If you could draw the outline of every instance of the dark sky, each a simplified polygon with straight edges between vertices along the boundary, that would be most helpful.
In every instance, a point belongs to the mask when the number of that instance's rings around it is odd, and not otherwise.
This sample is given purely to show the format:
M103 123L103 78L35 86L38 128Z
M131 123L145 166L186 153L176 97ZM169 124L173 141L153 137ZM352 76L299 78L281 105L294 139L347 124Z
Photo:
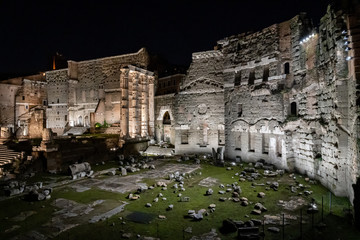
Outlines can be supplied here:
M307 12L317 26L319 18L325 14L329 0L234 0L230 1L224 0L213 1L209 0L202 0L133 1L80 0L64 1L50 0L46 1L26 0L0 0L0 74L9 73L20 73L44 71L50 68L51 56L58 52L62 54L69 60L84 60L135 52L145 46L150 52L158 54L174 64L190 64L192 52L211 50L217 41L225 37L251 30L256 31L273 24L288 20L300 12Z

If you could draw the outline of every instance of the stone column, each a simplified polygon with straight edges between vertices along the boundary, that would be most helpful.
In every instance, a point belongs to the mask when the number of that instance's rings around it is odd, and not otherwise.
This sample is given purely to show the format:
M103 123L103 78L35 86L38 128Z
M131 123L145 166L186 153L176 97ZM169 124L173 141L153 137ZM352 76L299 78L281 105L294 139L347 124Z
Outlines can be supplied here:
M141 83L142 93L141 91L142 96L141 111L141 136L143 137L148 136L149 132L148 131L148 109L147 105L148 99L148 80L146 76L144 75L143 75Z
M137 72L135 76L134 81L135 81L133 87L136 87L134 88L135 94L135 96L133 100L133 105L135 113L134 118L134 137L139 136L141 136L141 93L142 89L141 88L140 73Z
M148 94L148 98L149 116L149 136L153 137L154 135L155 128L154 125L154 118L155 120L154 111L154 76L149 76Z
M128 77L129 71L125 69L121 69L120 80L120 89L121 87L120 94L120 116L121 132L120 136L121 138L125 138L129 136L129 95L128 86L129 88Z

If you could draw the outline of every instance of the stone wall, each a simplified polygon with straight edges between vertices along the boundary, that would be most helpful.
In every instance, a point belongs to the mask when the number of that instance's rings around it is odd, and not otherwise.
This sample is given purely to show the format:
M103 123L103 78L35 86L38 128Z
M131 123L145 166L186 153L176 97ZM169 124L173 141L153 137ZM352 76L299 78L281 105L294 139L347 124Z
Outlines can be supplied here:
M248 161L255 161L263 158L268 162L282 168L288 168L287 157L285 149L285 134L283 130L283 123L287 117L289 111L288 106L288 99L283 97L287 86L292 87L293 74L291 70L292 62L291 52L292 48L291 39L291 24L299 19L296 17L286 22L273 25L258 32L249 34L241 34L218 41L218 45L225 54L224 76L225 80L225 129L226 143L225 154L227 158Z
M214 51L202 52L193 54L193 59L184 82L180 85L180 92L176 95L175 100L176 105L174 113L175 117L175 135L176 153L184 153L188 152L203 153L210 153L212 148L216 148L225 144L224 127L224 84L222 76L223 74L223 54L219 51Z
M105 98L104 89L108 89L108 91L119 88L119 76L120 68L124 66L131 65L137 66L146 69L149 63L149 57L147 51L143 48L136 53L103 58L79 62L69 61L69 76L73 84L73 89L71 92L69 104L69 122L71 126L82 125L89 127L90 112L94 112L98 104L99 100ZM109 100L112 94L108 94L108 102L114 101L119 102L119 99L116 100L116 96L113 96L113 100ZM111 114L107 117L111 122L115 122L114 117L112 119ZM84 120L88 118L88 122Z
M17 134L23 137L28 136L29 132L27 122L29 122L31 109L38 106L42 106L47 104L47 98L46 83L43 74L39 74L30 76L17 78L4 81L0 85L0 126L8 128L9 132L13 133L17 131Z
M16 120L15 115L15 96L18 90L21 86L16 84L5 83L1 83L0 86L0 126L3 127L7 128L11 128L14 130Z
M48 107L46 112L47 120L47 128L51 128L53 132L58 134L62 134L68 121L68 94L69 86L68 69L63 69L61 70L57 70L46 72L47 87L48 99Z
M288 21L273 25L258 32L235 35L217 42L217 51L194 53L192 63L179 93L175 98L175 140L177 153L196 152L205 152L209 146L215 147L216 132L215 125L223 126L225 133L225 154L228 159L250 161L262 159L277 166L292 171L296 170L321 181L337 195L353 197L352 186L358 176L359 161L358 130L359 126L358 107L360 101L356 102L357 77L359 71L355 44L351 45L355 49L349 52L345 51L346 39L358 38L359 23L354 17L329 7L317 31L305 14L301 14ZM347 55L351 57L346 61Z
M175 118L174 114L175 108L175 94L167 94L165 95L155 96L154 100L155 106L155 131L156 141L158 142L162 141L172 143L170 144L175 144Z
M48 127L58 134L62 134L65 129L72 127L90 127L91 114L95 112L93 121L103 124L105 121L110 124L119 124L121 112L120 102L122 101L120 92L123 91L120 87L120 69L130 64L144 68L148 67L149 61L149 57L146 49L141 49L136 53L128 54L79 62L71 61L68 62L68 69L47 72L46 76L48 84L49 102L49 108L47 112L48 118ZM143 87L140 79L136 86ZM152 122L150 129L155 128ZM153 111L147 111L153 114ZM143 97L139 96L140 100ZM143 128L148 126L138 127Z
M41 108L36 108L31 112L31 116L29 120L29 138L33 139L34 138L42 138L43 131L46 126L46 110Z

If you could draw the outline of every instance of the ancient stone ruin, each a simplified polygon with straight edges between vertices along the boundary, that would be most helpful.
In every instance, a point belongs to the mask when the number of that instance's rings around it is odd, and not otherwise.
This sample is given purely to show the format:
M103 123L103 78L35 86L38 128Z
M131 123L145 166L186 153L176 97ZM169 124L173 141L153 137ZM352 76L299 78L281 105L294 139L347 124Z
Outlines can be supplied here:
M148 141L154 139L158 142L167 142L175 145L175 154L212 154L218 165L227 160L253 162L263 159L265 163L274 165L278 168L300 172L320 181L337 195L346 196L353 200L353 187L359 175L359 142L360 137L359 94L360 65L359 58L359 6L355 5L349 12L337 6L329 6L319 25L315 26L304 12L285 22L277 23L256 32L238 34L219 40L213 50L192 53L192 62L186 75L178 75L159 79L149 70L150 58L146 50L142 49L135 53L84 61L69 61L66 69L50 71L37 75L1 82L0 139L7 138L16 132L18 138L39 138L45 128L59 135L75 135L94 130L98 126L106 126L104 133L119 134L118 148L128 141Z

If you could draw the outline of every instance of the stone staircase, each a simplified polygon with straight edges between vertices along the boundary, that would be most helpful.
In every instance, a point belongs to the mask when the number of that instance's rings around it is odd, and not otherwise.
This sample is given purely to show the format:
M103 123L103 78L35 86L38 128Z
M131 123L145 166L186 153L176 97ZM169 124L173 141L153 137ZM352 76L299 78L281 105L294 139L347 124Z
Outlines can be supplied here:
M86 127L71 127L68 131L64 132L63 136L64 135L82 135L89 129Z
M20 152L17 152L13 150L9 149L8 148L6 145L1 145L0 143L0 168L5 165L11 163L12 163L15 158L20 157Z

